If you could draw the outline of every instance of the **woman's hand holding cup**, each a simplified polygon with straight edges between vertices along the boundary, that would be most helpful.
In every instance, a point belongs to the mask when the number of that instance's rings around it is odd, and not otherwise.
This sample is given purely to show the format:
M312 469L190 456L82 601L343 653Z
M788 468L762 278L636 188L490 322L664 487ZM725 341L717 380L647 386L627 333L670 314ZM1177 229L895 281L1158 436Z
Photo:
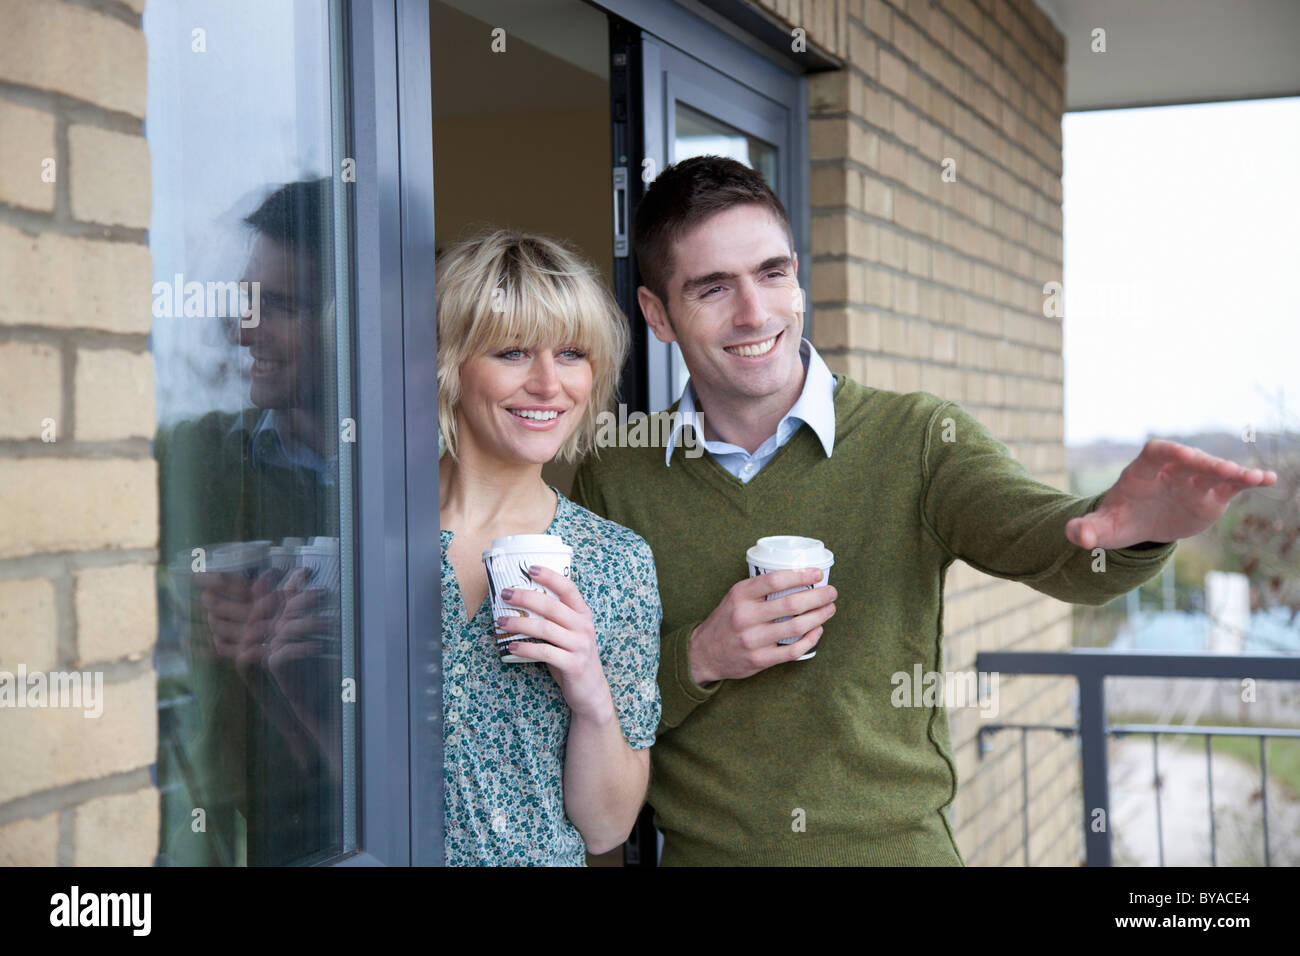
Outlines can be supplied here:
M574 715L595 720L609 719L614 713L612 698L599 656L592 612L571 580L551 569L535 565L529 568L530 579L553 592L557 598L541 591L522 588L505 589L501 593L501 599L529 612L528 616L504 616L496 619L497 631L534 638L541 642L514 641L509 644L510 653L518 657L546 663Z

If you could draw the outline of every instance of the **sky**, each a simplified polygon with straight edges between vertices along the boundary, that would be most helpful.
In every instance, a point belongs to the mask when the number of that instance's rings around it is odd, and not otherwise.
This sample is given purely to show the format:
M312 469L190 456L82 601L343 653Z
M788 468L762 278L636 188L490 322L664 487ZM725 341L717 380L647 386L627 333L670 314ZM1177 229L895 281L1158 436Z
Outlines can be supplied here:
M312 0L267 3L262 0L187 0L183 3L149 3L143 15L151 81L148 85L146 135L151 148L153 190L150 243L155 281L216 282L237 281L242 277L253 235L241 221L273 188L289 181L323 175L332 168L327 7ZM217 322L199 318L155 317L152 328L157 414L162 426L216 408L232 411L248 405L248 353L224 338ZM202 51L196 50L195 29L203 29Z
M1065 417L1067 445L1103 438L1137 441L1147 436L1208 430L1271 430L1283 422L1276 403L1281 392L1292 428L1300 421L1300 118L1300 97L1187 106L1067 113L1063 120L1064 158Z

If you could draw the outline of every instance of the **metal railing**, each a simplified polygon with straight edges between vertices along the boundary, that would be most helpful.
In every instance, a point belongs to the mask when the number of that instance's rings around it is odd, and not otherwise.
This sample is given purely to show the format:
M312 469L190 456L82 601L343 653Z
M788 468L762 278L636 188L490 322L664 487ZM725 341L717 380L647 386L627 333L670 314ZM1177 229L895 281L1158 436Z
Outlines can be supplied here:
M1081 741L1084 809L1083 825L1087 866L1112 866L1107 740L1112 736L1151 734L1156 762L1157 836L1163 865L1158 769L1158 736L1169 734L1206 736L1208 782L1210 787L1211 862L1217 866L1213 808L1211 738L1217 736L1251 736L1260 737L1262 779L1267 783L1265 740L1270 737L1300 739L1300 730L1273 728L1241 728L1186 725L1106 725L1104 682L1106 677L1139 677L1280 680L1300 681L1300 655L1240 655L1130 652L1084 649L1057 652L1027 652L991 651L977 653L976 671L986 673L1075 677L1078 683L1078 725L1073 727L1041 724L987 724L980 727L976 736L981 760L988 749L986 737L1005 729L1021 729L1022 790L1025 862L1029 862L1027 733L1031 730L1051 730L1068 736L1079 735ZM1263 800L1265 861L1268 865L1267 796ZM1101 827L1091 825L1099 810Z

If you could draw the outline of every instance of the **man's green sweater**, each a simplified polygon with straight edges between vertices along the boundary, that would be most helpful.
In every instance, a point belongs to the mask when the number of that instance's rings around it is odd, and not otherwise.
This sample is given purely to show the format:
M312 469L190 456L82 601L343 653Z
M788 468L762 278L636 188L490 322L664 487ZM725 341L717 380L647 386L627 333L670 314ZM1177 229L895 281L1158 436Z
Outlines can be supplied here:
M1176 547L1107 550L1103 572L1094 554L1071 544L1064 535L1065 522L1094 510L1101 496L1080 499L1035 480L981 424L957 405L924 392L905 394L868 387L835 375L835 445L829 459L809 426L803 425L747 485L728 473L708 455L688 459L679 443L667 467L663 447L615 447L583 463L574 481L574 501L643 535L654 552L663 607L660 680L663 707L648 798L664 837L662 864L963 864L945 811L955 798L958 782L943 699L930 706L894 706L895 675L943 671L942 626L944 573L958 557L985 573L1022 582L1066 602L1101 604L1152 577ZM745 552L760 536L790 534L822 539L836 556L830 579L840 596L813 658L700 688L690 677L689 635L747 573Z

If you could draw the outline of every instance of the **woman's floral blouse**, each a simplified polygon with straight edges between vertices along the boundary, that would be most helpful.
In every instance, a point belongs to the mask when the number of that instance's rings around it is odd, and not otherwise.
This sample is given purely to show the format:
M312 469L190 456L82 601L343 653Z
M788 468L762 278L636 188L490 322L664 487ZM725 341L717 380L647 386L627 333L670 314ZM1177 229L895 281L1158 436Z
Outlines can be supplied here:
M496 650L489 598L470 617L447 555L453 532L441 529L442 569L445 837L446 862L450 865L585 865L585 846L581 835L565 814L562 783L570 710L545 663L501 663ZM576 585L594 615L599 653L625 738L634 750L652 746L661 713L657 677L661 609L653 556L646 542L632 531L589 512L558 493L558 508L547 533L559 536L573 548L572 568Z

